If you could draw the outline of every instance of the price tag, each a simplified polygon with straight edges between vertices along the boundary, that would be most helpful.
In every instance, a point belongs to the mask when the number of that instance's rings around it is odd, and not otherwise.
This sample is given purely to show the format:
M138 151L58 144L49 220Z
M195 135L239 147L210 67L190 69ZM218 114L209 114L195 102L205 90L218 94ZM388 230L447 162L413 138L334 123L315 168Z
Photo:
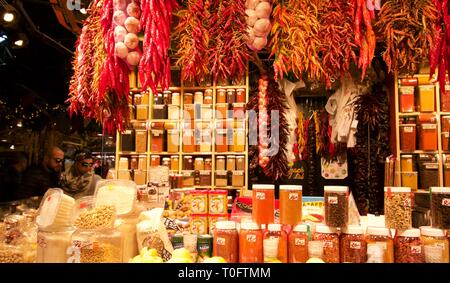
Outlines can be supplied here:
M332 241L325 240L324 242L323 240L323 247L326 248L333 248L333 246L334 246Z
M217 237L216 242L217 246L218 245L224 246L226 243L226 239L221 237Z
M408 127L410 126L406 127L402 127L404 128L404 132L407 133L413 133L413 127Z
M254 235L250 234L246 236L247 242L255 243L256 241L256 235Z
M350 241L350 248L353 249L359 249L357 250L361 249L361 242L359 241Z
M329 196L328 199L328 204L338 204L338 197L336 196Z
M305 246L306 242L305 239L297 238L296 238L294 242L295 246Z
M411 254L420 254L422 253L422 249L421 246L411 246Z
M299 197L298 193L289 193L289 200L294 201L298 201Z
M256 192L256 199L259 200L265 200L265 193L263 192Z
M442 206L450 206L450 199L448 198L443 198L442 201Z

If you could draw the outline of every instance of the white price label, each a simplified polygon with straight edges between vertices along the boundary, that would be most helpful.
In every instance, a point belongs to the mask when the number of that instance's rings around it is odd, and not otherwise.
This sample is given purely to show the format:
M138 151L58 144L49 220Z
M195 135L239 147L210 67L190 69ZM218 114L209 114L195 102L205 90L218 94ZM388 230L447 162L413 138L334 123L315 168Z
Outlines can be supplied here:
M411 254L420 254L422 253L422 249L421 246L411 246Z
M361 242L359 241L350 241L350 248L353 249L359 249L357 250L361 249Z
M289 193L289 200L294 201L298 201L299 197L298 193Z
M413 127L404 127L404 132L407 133L412 133L413 131Z
M411 207L411 200L412 199L408 198L404 200L404 207Z
M246 238L247 242L255 243L256 241L256 235L255 235L249 234L251 235L247 235Z
M323 241L323 247L326 248L333 248L334 244L333 245L333 241L332 241L327 240Z
M450 91L450 85L446 84L445 87L445 91Z
M294 242L295 246L305 246L306 242L305 239L297 238L296 238Z
M448 198L443 198L442 201L442 206L450 206L450 199Z
M217 237L216 241L217 245L219 245L224 246L226 243L226 239L221 237Z
M47 244L44 237L38 237L37 242L38 246L40 246L42 248L46 248Z
M336 196L329 196L328 199L328 204L338 204L338 197Z
M259 200L263 200L267 199L265 197L265 193L263 192L256 192L256 199Z

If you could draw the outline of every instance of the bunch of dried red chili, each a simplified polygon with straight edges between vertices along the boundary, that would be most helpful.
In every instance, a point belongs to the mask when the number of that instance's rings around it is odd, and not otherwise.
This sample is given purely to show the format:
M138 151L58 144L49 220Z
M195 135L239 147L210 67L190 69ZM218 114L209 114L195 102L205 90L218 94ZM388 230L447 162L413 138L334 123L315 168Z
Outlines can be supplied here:
M374 14L369 12L368 8L367 10L366 0L354 0L354 5L356 8L356 12L354 15L354 23L355 41L356 45L360 48L359 53L358 67L362 69L361 81L365 76L366 69L370 66L375 53L376 41L376 37L371 24Z

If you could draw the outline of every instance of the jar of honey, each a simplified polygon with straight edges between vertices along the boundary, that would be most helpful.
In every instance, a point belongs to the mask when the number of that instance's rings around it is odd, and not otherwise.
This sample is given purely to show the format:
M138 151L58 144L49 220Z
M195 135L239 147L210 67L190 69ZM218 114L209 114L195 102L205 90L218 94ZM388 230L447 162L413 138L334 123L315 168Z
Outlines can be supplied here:
M308 254L308 229L307 225L303 224L298 224L300 225L296 225L289 235L288 238L288 247L289 263L305 263L309 259Z
M280 185L279 197L280 205L280 223L288 225L296 225L300 223L302 219L302 186L298 185Z
M253 220L258 224L267 224L274 223L274 206L275 202L274 185L266 184L254 184L252 190L252 216Z
M379 263L394 263L394 255L393 240L389 229L384 227L368 227L366 232L367 250L368 262Z
M274 223L268 225L268 229L264 234L264 240L263 245L268 246L272 248L277 244L277 251L276 255L277 255L276 259L277 259L283 263L288 263L288 243L287 245L288 239L287 234L282 228L281 224L272 224ZM264 257L265 262L272 260L269 254L269 258L267 258L267 254L264 248L265 255L265 259Z
M239 238L238 233L236 229L236 223L233 221L218 221L215 228L214 233L213 252L213 256L221 257L224 258L227 263L235 263L239 262Z
M253 222L245 222L241 224L239 236L239 263L264 263L263 252L263 233L259 225Z

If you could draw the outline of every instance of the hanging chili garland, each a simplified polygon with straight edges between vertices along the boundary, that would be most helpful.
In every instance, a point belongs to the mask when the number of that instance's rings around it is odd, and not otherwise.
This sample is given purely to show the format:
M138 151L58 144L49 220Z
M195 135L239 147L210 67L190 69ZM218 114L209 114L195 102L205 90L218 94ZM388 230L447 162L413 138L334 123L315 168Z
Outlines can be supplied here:
M374 14L367 9L366 0L354 0L354 6L356 9L354 16L354 22L355 42L359 49L359 54L358 67L362 69L361 80L364 80L366 69L370 66L375 54L376 41L376 37L372 27L372 19L374 18Z

